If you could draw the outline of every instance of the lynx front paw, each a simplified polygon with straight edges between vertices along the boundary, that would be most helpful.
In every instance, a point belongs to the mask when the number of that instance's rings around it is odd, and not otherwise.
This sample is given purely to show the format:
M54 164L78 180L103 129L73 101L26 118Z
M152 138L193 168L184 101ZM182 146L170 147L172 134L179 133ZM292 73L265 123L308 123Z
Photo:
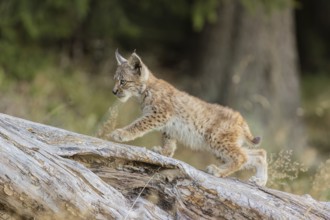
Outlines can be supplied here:
M174 153L174 151L160 146L154 146L151 150L155 152L164 156L171 157L173 157Z
M109 137L113 140L117 142L125 142L130 140L129 135L130 134L126 131L122 129L116 129L116 130L110 133Z
M162 154L162 147L158 146L155 146L151 148L152 151L159 154Z
M208 166L207 165L206 172L217 177L223 177L223 174L222 176L220 170L216 165L212 164Z
M249 182L251 182L257 185L261 186L265 186L267 182L267 179L257 178L259 177L253 176L249 179Z

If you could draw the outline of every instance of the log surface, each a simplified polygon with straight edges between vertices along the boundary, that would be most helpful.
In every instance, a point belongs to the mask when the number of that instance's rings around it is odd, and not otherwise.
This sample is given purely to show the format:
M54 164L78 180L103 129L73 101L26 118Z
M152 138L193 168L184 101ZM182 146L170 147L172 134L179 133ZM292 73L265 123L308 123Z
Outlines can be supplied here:
M0 113L0 219L27 219L31 218L40 219L109 219L314 219L330 219L330 203L316 201L308 195L300 196L287 193L228 178L218 178L205 173L181 161L157 154L144 148L115 143L6 115Z

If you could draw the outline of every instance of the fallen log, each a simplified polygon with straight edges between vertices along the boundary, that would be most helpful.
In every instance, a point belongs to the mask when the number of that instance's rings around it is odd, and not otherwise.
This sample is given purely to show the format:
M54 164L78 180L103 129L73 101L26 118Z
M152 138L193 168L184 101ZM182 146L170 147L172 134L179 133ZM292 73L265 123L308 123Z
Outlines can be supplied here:
M229 178L217 178L195 168L181 161L157 154L144 148L115 143L32 122L6 115L0 113L0 219L120 219L314 219L330 219L330 203L316 201L308 195L300 196L279 191Z

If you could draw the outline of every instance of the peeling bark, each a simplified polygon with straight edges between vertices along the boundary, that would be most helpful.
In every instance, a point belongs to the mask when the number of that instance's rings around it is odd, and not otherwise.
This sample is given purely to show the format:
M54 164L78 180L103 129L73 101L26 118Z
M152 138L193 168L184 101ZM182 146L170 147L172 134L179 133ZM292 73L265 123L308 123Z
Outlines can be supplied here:
M330 219L330 204L319 202L308 196L299 196L251 184L228 178L217 178L196 169L183 162L154 153L144 148L114 143L91 137L1 114L0 116L0 218L11 219L113 219L314 219Z

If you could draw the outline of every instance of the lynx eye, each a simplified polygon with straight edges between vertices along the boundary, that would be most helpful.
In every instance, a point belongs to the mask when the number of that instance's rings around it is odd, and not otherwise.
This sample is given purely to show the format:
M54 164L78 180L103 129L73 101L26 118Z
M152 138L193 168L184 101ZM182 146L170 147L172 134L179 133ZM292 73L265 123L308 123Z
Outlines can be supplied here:
M120 80L120 85L122 85L122 86L126 84L128 82L125 80Z

